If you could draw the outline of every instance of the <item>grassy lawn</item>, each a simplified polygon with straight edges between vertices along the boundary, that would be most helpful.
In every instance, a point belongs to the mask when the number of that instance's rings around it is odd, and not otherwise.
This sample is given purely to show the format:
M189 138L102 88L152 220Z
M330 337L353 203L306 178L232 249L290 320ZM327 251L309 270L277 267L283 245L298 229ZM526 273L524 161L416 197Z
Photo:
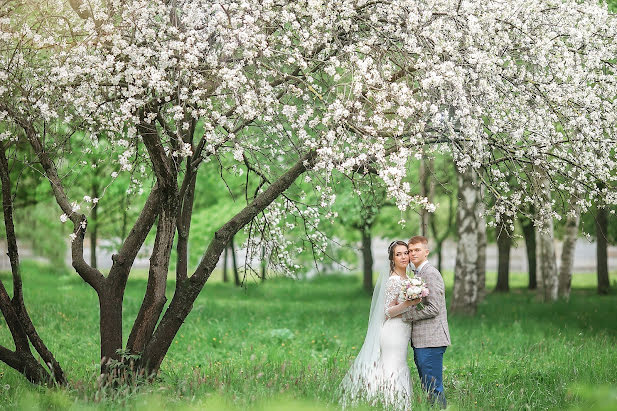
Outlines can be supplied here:
M50 389L33 386L4 364L0 364L0 408L44 409L91 408L170 409L337 409L336 388L363 341L371 297L360 291L361 281L357 276L323 276L310 280L272 279L263 284L250 282L244 290L219 281L208 282L163 363L160 376L154 384L140 387L126 385L115 391L98 388L98 304L95 293L74 273L25 262L23 266L26 301L39 332L65 369L72 384L66 389ZM586 274L574 275L572 299L551 304L538 304L533 293L526 290L526 274L512 274L512 291L508 294L488 294L475 317L449 316L453 345L445 354L445 387L451 409L617 409L617 272L611 276L613 294L601 297L595 294L595 275ZM125 340L144 293L146 281L143 277L129 280L124 304ZM417 401L413 409L427 409L413 368L413 383ZM0 320L0 344L13 348L11 337L4 322ZM445 273L446 285L451 296L452 273ZM2 272L0 277L10 289L10 275ZM495 282L495 274L488 274L488 285L491 289ZM174 284L170 281L168 293L170 298Z

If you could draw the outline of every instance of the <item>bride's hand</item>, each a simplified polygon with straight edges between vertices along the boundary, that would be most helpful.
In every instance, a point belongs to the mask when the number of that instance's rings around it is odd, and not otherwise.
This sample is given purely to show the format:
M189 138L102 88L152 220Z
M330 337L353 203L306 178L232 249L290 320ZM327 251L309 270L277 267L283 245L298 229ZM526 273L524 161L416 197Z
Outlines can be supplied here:
M421 299L417 299L413 300L406 300L402 303L404 307L408 307L415 306L421 302Z

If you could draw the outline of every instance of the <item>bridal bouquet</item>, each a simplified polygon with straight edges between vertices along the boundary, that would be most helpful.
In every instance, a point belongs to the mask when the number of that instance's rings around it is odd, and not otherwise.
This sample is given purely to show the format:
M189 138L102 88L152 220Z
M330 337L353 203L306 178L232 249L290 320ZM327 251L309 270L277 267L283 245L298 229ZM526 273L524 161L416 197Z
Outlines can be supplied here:
M399 294L399 300L414 300L419 298L423 298L429 295L429 290L425 283L421 277L414 277L408 280L404 280L402 283L401 290ZM424 307L423 303L419 303L415 308L421 311Z

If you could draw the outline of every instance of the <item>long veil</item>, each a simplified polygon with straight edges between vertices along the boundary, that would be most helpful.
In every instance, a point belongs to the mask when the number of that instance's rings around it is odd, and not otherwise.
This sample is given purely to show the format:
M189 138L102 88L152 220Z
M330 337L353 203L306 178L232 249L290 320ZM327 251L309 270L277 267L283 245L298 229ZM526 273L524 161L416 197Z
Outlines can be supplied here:
M354 362L343 379L340 386L343 407L348 405L352 405L362 398L368 401L373 400L378 392L381 378L381 367L379 362L380 356L380 334L385 318L385 291L388 275L380 274L373 292L366 336L361 349Z

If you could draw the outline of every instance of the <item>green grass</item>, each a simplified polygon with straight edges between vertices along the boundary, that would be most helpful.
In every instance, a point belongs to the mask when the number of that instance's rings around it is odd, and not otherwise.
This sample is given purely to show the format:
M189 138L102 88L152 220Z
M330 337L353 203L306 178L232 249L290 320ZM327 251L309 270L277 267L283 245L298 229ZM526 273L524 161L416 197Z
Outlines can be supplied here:
M151 385L137 387L125 386L114 392L97 388L98 352L98 303L95 294L77 275L26 261L23 265L26 300L37 329L63 366L71 381L70 388L60 389L33 386L6 365L0 363L0 408L43 409L114 409L121 405L131 409L307 409L338 409L335 389L363 342L370 298L360 290L361 280L355 276L323 276L310 281L297 281L284 278L272 279L263 284L250 283L245 290L219 281L207 283L163 363L159 378ZM488 294L475 317L449 316L453 345L445 354L445 385L451 409L617 409L617 295L599 296L595 295L595 276L587 274L574 275L571 301L545 304L536 301L535 294L525 289L527 280L525 274L512 274L510 294ZM124 306L126 339L144 293L146 280L142 277L129 280ZM417 376L412 373L416 400L415 409L426 409ZM0 323L0 344L13 348L6 323ZM447 292L451 295L452 273L445 273ZM10 289L10 275L3 273L0 277ZM496 281L491 272L486 280L490 289ZM612 273L613 289L617 288L617 273ZM168 293L170 298L174 284L170 281Z

